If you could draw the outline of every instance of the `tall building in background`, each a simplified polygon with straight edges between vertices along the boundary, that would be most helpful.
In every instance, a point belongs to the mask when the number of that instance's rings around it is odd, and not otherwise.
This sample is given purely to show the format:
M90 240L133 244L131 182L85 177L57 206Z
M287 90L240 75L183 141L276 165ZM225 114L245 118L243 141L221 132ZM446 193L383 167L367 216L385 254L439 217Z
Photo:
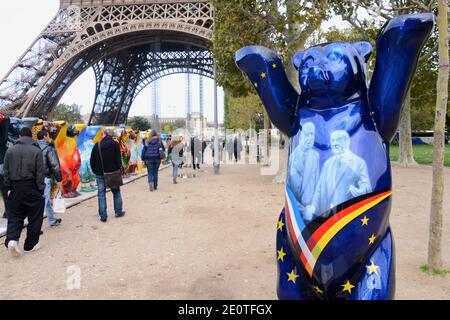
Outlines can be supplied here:
M160 92L160 85L159 81L156 80L151 83L152 94L151 103L152 112L151 119L151 128L159 132L161 131L161 127L159 119L161 114Z
M200 116L200 125L201 123L200 130L200 135L204 136L204 127L205 129L204 122L204 118L205 120L204 113L204 78L201 76L199 76L199 104L200 108L199 112Z
M187 130L191 131L191 124L192 104L192 76L189 72L186 75L186 126Z

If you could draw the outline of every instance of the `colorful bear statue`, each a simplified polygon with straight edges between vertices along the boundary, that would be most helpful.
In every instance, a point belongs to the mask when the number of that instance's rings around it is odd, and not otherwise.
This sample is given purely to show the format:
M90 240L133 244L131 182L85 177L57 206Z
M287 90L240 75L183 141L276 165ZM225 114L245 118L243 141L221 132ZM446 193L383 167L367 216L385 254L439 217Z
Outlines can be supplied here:
M62 192L65 198L74 198L80 196L77 189L81 179L79 171L81 166L81 158L76 141L79 133L74 125L70 125L64 121L56 121L55 124L59 128L59 132L55 141L55 146L59 157L62 176Z
M285 206L279 219L277 231L278 295L279 299L393 299L395 290L395 270L394 245L389 220L392 197L392 183L389 153L389 145L397 130L402 104L415 72L419 55L433 27L435 17L431 14L400 15L387 22L378 35L376 64L370 87L366 65L372 52L372 45L367 42L335 42L318 45L296 54L293 60L301 87L299 95L288 80L280 57L272 50L257 46L246 47L236 52L236 62L253 83L274 125L289 137L291 142L285 191Z

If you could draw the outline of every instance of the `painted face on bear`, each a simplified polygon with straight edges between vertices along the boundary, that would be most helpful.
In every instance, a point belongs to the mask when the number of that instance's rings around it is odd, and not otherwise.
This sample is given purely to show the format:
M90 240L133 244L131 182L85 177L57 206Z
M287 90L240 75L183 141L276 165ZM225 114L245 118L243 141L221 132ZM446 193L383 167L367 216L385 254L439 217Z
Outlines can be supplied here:
M299 80L302 90L302 95L305 100L314 100L314 107L319 108L323 106L336 107L331 104L343 103L347 100L354 98L358 98L362 88L367 89L366 76L366 63L371 54L372 48L370 44L366 42L358 42L353 44L341 42L334 42L327 44L319 45L311 48L304 52L298 52L294 57L293 63L299 72Z

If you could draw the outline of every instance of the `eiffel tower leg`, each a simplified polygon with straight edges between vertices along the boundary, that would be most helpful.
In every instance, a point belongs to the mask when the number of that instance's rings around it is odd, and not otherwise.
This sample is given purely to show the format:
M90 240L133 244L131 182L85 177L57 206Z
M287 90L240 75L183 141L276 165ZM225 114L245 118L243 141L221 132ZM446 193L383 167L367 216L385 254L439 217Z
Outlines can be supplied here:
M103 125L113 125L124 124L128 115L129 109L133 101L136 84L139 79L140 71L139 55L132 55L125 51L118 55L97 63L94 67L96 78L96 95L90 122L90 124Z

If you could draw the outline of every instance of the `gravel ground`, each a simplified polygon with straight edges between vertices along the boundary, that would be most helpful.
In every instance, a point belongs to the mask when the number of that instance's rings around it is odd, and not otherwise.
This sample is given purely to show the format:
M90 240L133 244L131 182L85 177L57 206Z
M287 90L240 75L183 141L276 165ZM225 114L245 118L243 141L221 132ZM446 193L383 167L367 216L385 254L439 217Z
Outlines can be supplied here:
M0 299L242 299L276 299L276 275L275 246L276 224L283 202L283 186L272 182L272 177L260 175L257 165L224 165L220 176L212 175L212 167L205 167L198 177L181 180L175 187L171 182L170 169L160 173L160 190L152 194L148 190L145 178L124 187L122 191L127 215L121 219L115 219L111 209L109 223L103 224L98 220L96 199L87 201L69 210L62 216L64 224L52 230L45 224L41 251L13 260L5 250L0 250ZM450 299L450 276L430 276L422 272L419 267L426 263L431 185L431 167L425 166L412 169L400 168L393 164L394 194L391 220L396 246L397 260L396 299ZM446 196L444 221L443 256L446 266L450 268L450 197ZM445 172L447 196L450 191L450 169ZM77 288L77 278L73 276L80 272L81 288ZM108 206L113 207L110 193Z

